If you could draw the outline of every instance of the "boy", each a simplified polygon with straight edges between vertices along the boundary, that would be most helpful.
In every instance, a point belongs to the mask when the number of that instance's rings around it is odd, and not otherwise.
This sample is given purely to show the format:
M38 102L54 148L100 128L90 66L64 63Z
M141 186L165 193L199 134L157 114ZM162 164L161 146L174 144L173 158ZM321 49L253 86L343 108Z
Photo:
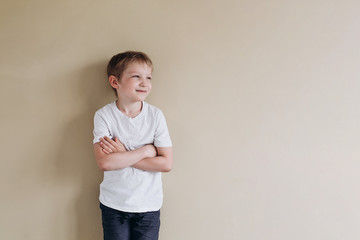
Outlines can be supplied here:
M127 240L158 239L160 223L160 210L163 199L161 173L171 171L173 161L172 144L168 131L165 118L162 111L144 101L151 90L152 61L145 53L129 51L112 56L107 68L108 79L117 96L117 100L105 106L96 112L94 118L94 153L99 168L104 171L104 179L100 186L100 206L102 213L102 223L105 240Z

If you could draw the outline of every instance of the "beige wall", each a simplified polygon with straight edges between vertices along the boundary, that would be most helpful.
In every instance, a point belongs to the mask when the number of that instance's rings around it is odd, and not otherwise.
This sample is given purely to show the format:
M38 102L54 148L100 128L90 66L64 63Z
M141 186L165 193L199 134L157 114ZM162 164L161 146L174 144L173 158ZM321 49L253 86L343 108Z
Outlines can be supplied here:
M102 174L97 168L92 153L92 124L94 111L114 99L106 82L105 65L113 54L129 49L145 51L152 57L155 66L153 91L148 101L162 109L166 115L175 147L175 166L172 172L164 175L165 202L162 211L161 240L229 240L245 239L249 240L360 239L359 147L360 59L360 1L327 1L323 0L265 1L236 0L228 1L120 1L88 1L2 0L0 11L1 145L0 190L0 239L20 239L85 240L101 238L101 221L97 197Z

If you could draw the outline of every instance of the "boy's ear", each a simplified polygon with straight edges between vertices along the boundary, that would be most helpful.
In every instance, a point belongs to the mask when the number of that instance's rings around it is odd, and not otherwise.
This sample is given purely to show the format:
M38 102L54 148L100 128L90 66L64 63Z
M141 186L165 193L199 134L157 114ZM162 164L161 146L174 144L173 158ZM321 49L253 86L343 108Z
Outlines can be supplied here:
M109 81L110 85L114 88L118 88L119 86L119 82L117 78L113 75L109 76Z

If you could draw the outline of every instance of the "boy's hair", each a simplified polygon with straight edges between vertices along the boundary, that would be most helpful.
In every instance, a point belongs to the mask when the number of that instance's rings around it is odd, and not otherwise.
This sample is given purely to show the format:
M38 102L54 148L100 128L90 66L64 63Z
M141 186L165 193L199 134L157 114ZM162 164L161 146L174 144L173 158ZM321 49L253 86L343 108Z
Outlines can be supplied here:
M142 52L132 51L127 51L113 56L109 62L107 68L107 74L109 78L112 74L114 76L120 81L121 78L123 73L130 63L134 62L138 62L143 63L147 65L152 69L153 69L153 65L151 60L146 54ZM117 97L117 93L115 88L113 88L114 92Z

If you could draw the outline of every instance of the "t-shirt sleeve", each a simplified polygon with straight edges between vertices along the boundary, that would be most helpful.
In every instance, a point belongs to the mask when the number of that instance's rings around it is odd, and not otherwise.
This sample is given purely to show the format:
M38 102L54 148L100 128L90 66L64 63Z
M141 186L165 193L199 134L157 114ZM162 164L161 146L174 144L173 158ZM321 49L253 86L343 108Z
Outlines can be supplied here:
M98 112L96 112L94 118L94 125L93 136L94 134L93 144L100 142L99 138L106 136L112 138L112 137L109 130L108 125L105 120L103 116Z
M157 126L155 132L154 142L154 146L159 147L171 147L172 145L172 143L167 126L166 120L164 115L160 109L157 115Z

